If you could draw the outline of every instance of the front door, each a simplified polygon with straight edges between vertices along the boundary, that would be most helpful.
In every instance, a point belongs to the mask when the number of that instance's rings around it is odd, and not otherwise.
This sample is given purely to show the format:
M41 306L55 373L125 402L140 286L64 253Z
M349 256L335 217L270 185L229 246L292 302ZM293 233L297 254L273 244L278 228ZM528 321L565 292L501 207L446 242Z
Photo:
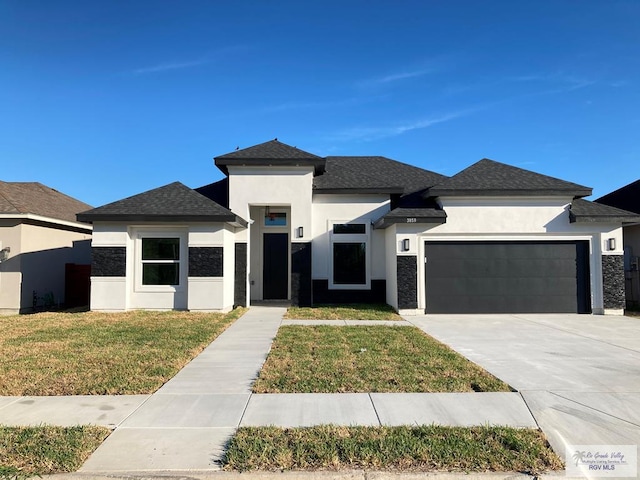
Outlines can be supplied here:
M265 233L263 241L264 246L263 251L263 299L268 300L277 299L286 300L288 297L288 233Z

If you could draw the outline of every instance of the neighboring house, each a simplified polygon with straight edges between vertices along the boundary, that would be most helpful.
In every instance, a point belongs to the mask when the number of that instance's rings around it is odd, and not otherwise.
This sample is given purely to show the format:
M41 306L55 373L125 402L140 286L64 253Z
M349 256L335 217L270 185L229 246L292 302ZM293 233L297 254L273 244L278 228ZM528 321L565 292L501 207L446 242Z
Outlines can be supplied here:
M352 302L385 302L404 313L580 312L621 313L624 306L622 223L640 221L640 216L580 199L591 194L590 188L485 159L450 178L383 157L320 157L274 140L215 158L215 164L227 178L194 190L177 182L79 214L77 219L93 223L92 310L123 310L140 308L218 310L270 300L285 300L298 305Z
M91 225L76 221L76 214L91 207L86 204L39 183L6 182L0 181L0 313L6 314L31 312L37 307L50 307L65 304L65 264L89 264L91 260L90 241L92 229Z
M640 307L640 223L626 225L623 228L624 244L626 288L627 301L630 306ZM635 181L596 200L595 202L633 212L640 215L640 180Z

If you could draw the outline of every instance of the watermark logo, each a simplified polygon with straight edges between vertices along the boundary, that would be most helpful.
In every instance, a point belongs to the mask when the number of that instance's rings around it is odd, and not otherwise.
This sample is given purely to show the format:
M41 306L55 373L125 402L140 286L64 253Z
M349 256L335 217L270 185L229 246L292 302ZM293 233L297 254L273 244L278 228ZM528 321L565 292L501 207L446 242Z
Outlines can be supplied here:
M594 477L637 477L638 473L637 464L637 445L567 445L565 462L567 475Z

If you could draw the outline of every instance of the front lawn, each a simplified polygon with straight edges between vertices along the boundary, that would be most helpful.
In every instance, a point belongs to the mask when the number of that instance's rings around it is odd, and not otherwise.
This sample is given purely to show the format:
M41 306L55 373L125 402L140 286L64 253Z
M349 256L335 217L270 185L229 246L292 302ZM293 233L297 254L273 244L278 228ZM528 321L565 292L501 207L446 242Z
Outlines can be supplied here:
M282 326L279 330L268 357L253 388L253 393L331 393L354 392L464 392L511 391L509 386L446 346L414 327L362 326L297 326Z
M28 476L72 472L76 471L109 434L110 430L106 428L93 426L59 427L50 426L30 427L0 427L0 478L24 478Z
M542 433L538 430L501 427L477 427L471 428L432 426L398 427L353 427L320 426L309 428L241 427L231 440L223 463L226 470L323 470L360 469L429 472L439 471L482 472L490 471L523 472L533 474L563 468L563 463L551 449Z
M243 313L244 309L237 309L227 314L136 311L121 313L45 313L6 317L0 317L0 395L8 396L37 395L130 394L145 394L154 392L174 375Z
M352 305L334 306L298 307L290 307L284 317L286 319L319 320L403 320L389 305L379 304L354 304Z

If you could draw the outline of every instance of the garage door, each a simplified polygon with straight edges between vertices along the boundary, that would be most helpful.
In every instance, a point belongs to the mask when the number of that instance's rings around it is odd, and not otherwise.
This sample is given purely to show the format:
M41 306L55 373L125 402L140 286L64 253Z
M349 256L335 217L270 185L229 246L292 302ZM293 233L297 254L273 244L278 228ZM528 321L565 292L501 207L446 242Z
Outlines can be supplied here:
M426 313L590 313L589 264L588 242L584 241L566 242L425 242L426 263L425 267L426 295Z

